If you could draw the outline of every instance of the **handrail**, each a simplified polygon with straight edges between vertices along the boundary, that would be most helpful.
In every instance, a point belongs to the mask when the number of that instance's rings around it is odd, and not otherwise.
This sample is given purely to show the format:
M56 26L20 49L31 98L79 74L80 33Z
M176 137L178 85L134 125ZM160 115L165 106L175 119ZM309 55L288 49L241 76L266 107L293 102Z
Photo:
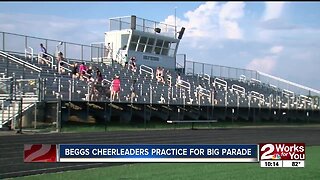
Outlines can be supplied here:
M214 84L216 84L220 85L224 87L225 91L227 90L227 82L224 80L217 78L214 79Z
M277 86L270 84L270 88L271 87L274 89L278 88L277 87Z
M39 60L40 59L49 63L50 65L51 63L51 68L54 69L55 65L54 64L54 60L53 56L50 55L46 53L39 53L38 56L38 62ZM43 54L47 56L51 59L51 61L46 59L47 58L43 58L41 55Z
M291 95L294 96L294 92L284 89L283 88L282 94L288 97Z
M320 94L320 91L315 89L311 88L295 83L291 82L287 80L282 79L268 74L260 72L261 71L256 71L260 74L276 80L292 85L306 90L313 92L317 94Z
M34 65L24 61L16 57L2 51L0 51L0 55L4 57L6 57L12 61L13 61L24 66L29 68L37 72L41 72L42 70L43 69Z
M61 60L60 61L58 64L58 72L61 72L59 71L60 69L61 68L67 71L72 72L72 70L63 66L60 65L61 62L64 64L68 65L69 67L73 66L71 64L65 61Z
M25 48L25 58L27 58L27 55L30 55L30 58L33 63L34 56L33 52L34 53L33 47L32 49L30 46L27 48ZM30 52L27 50L30 49Z
M182 87L186 89L190 92L191 88L191 86L189 82L182 80L181 81L180 87ZM185 84L187 85L184 85Z
M103 84L105 81L111 84L112 82L110 80L104 79L102 81Z
M250 82L254 82L261 83L261 81L253 78L251 78Z
M59 63L58 65L58 69L62 68L63 69L67 71L71 72L73 71L68 68L62 66L61 67Z
M250 97L253 97L258 99L263 102L264 102L264 95L259 93L255 91L251 91L250 93Z
M246 80L246 76L244 75L240 75L240 81L245 82Z
M151 79L153 79L154 75L153 73L153 69L145 65L140 65L139 72L141 74L142 74L142 70L143 71L151 75ZM147 69L143 69L143 67L145 68ZM149 70L151 71L146 71Z
M206 74L204 74L203 78L204 80L208 80L208 83L210 83L210 75Z
M311 98L303 95L300 95L300 99L301 99L305 102L307 102L311 103L312 99L311 101ZM304 99L302 99L302 98L303 98Z
M0 81L5 81L13 79L11 78L13 77L9 77L7 78L0 78Z
M235 84L234 83L231 87L232 90L238 92L239 92L244 95L245 93L245 88L241 86Z
M199 94L200 92L202 96L203 95L209 97L210 97L211 93L211 91L206 89L202 87L198 87L195 89L199 90Z

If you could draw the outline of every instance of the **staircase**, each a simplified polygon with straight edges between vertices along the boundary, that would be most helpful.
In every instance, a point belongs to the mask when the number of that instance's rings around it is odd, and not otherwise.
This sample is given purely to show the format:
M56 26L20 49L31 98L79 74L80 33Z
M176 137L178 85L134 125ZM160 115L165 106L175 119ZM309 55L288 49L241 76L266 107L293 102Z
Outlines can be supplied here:
M14 100L2 100L1 105L0 126L0 128L7 127L11 128L9 129L15 129L17 126L18 128L18 123L15 121L14 121L22 112L22 114L34 106L38 99L37 97L25 97L18 101ZM21 104L22 102L22 106Z
M22 112L22 114L35 105L35 104L38 100L38 96L36 92L38 92L33 89L32 90L32 85L27 83L25 83L29 81L21 80L16 80L12 77L8 78L4 77L0 78L0 129L4 127L8 127L14 129L17 125L15 121L12 120L15 120Z

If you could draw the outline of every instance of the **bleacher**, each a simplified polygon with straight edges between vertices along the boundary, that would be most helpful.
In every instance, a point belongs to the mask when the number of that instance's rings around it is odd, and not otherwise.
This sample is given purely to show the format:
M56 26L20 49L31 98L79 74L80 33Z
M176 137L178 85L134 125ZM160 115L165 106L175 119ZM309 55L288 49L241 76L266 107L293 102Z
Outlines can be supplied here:
M136 78L137 96L134 101L140 103L160 104L207 105L213 104L213 88L216 88L216 98L217 102L216 106L223 106L258 107L265 108L270 107L274 108L279 107L287 108L302 107L302 103L307 108L319 108L317 102L305 96L287 93L290 91L276 89L267 84L263 84L256 80L234 79L227 79L218 77L181 75L183 82L187 83L187 86L177 87L175 81L178 73L173 70L168 70L171 77L171 87L168 82L164 84L157 81L154 74L156 68L151 68L153 71L145 71L139 68L135 73L117 63L112 66L101 63L87 62L87 66L99 67L106 80L111 81L115 75L120 75L121 83L120 102L131 102L128 98L131 82ZM8 60L9 58L2 56L0 60L0 70L10 77L14 76L17 79L42 79L45 100L55 100L58 96L63 100L68 100L85 101L89 100L88 92L90 92L90 86L84 81L72 78L69 71L59 74L57 70L56 62L43 64L38 59L37 55L32 58L10 54L15 61ZM199 84L203 85L201 98L198 94L197 88ZM109 100L106 97L100 101ZM72 64L77 61L68 61ZM26 62L24 65L19 62ZM70 67L65 69L70 71ZM164 79L168 79L167 74ZM55 67L51 67L53 63Z
M42 102L42 103L63 101L70 102L92 102L114 103L123 104L123 109L127 108L127 104L142 105L148 105L148 108L159 116L166 118L176 119L185 118L197 119L206 118L234 118L235 115L239 118L248 119L252 116L252 110L263 111L261 114L268 112L270 117L292 111L299 111L303 110L309 116L312 111L319 111L319 96L311 96L307 94L299 94L284 88L277 87L271 84L243 75L234 78L222 76L210 75L203 73L181 73L183 69L165 69L165 83L157 82L155 75L156 68L143 65L138 65L136 73L123 66L123 62L115 60L110 63L106 63L94 61L95 58L87 59L77 59L66 57L64 60L63 73L58 72L59 66L55 55L47 54L47 59L42 58L41 54L34 53L32 48L28 47L24 52L0 51L0 72L2 73L0 93L1 97L2 122L8 122L16 112L18 108L14 105L17 100L10 96L12 93L15 97L21 97L25 99L24 103L22 107L25 111L29 108L33 107L34 103ZM97 98L92 98L92 91L94 83L83 80L72 78L71 74L72 64L85 62L86 66L98 67L101 71L104 79L103 86L99 88L99 92ZM112 80L115 75L120 75L121 84L120 99L111 102L108 91ZM130 87L133 80L136 80L136 95L132 100L130 97ZM181 76L182 84L178 85L175 83L179 72ZM143 115L150 117L152 113L148 115Z

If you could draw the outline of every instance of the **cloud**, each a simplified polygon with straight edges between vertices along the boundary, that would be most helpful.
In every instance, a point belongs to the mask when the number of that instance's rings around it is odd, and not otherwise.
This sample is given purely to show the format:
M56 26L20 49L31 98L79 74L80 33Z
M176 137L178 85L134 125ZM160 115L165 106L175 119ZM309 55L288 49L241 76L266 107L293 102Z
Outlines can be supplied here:
M260 58L256 58L251 61L246 67L248 69L255 70L267 73L272 73L273 70L276 64L276 57L272 56L265 56L267 57Z
M200 38L220 39L243 39L243 33L239 25L238 20L243 17L245 4L244 2L231 2L223 3L211 2L207 2L202 4L197 8L193 10L189 11L184 14L184 20L180 18L177 18L177 25L182 26L186 28L186 32L185 37L190 37L196 40ZM173 15L167 17L163 22L169 24L174 24L175 19Z
M268 19L270 20L263 21L258 24L258 27L263 29L270 30L292 30L302 28L301 26L293 24L291 24L280 19Z
M282 46L274 46L270 49L270 53L274 54L278 54L282 52L284 47Z
M263 17L263 19L261 20L266 21L272 19L276 19L280 17L282 13L284 4L286 3L284 2L279 1L275 2L276 1L271 2L267 1L269 2L265 2L266 7L265 10Z
M280 45L275 45L277 46L272 46L264 57L260 58L255 58L249 62L247 66L245 67L248 69L255 70L267 73L272 73L276 67L277 63L277 59L278 59L281 52L283 51L284 47Z
M240 19L244 14L244 9L245 5L244 2L229 2L223 5L219 14L219 23L223 32L224 32L225 37L229 39L242 39L243 35L242 34L242 30L241 30L237 21L237 19Z

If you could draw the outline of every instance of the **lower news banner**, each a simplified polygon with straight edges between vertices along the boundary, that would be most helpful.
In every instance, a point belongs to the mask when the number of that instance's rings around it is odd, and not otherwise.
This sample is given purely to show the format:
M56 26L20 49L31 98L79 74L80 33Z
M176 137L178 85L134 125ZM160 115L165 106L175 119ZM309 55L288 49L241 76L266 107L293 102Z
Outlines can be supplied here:
M60 144L58 147L58 154L57 161L60 162L258 162L258 147L256 144L242 145L229 144L223 145L167 145L169 144L161 145L148 145L144 144L126 145L86 144Z

